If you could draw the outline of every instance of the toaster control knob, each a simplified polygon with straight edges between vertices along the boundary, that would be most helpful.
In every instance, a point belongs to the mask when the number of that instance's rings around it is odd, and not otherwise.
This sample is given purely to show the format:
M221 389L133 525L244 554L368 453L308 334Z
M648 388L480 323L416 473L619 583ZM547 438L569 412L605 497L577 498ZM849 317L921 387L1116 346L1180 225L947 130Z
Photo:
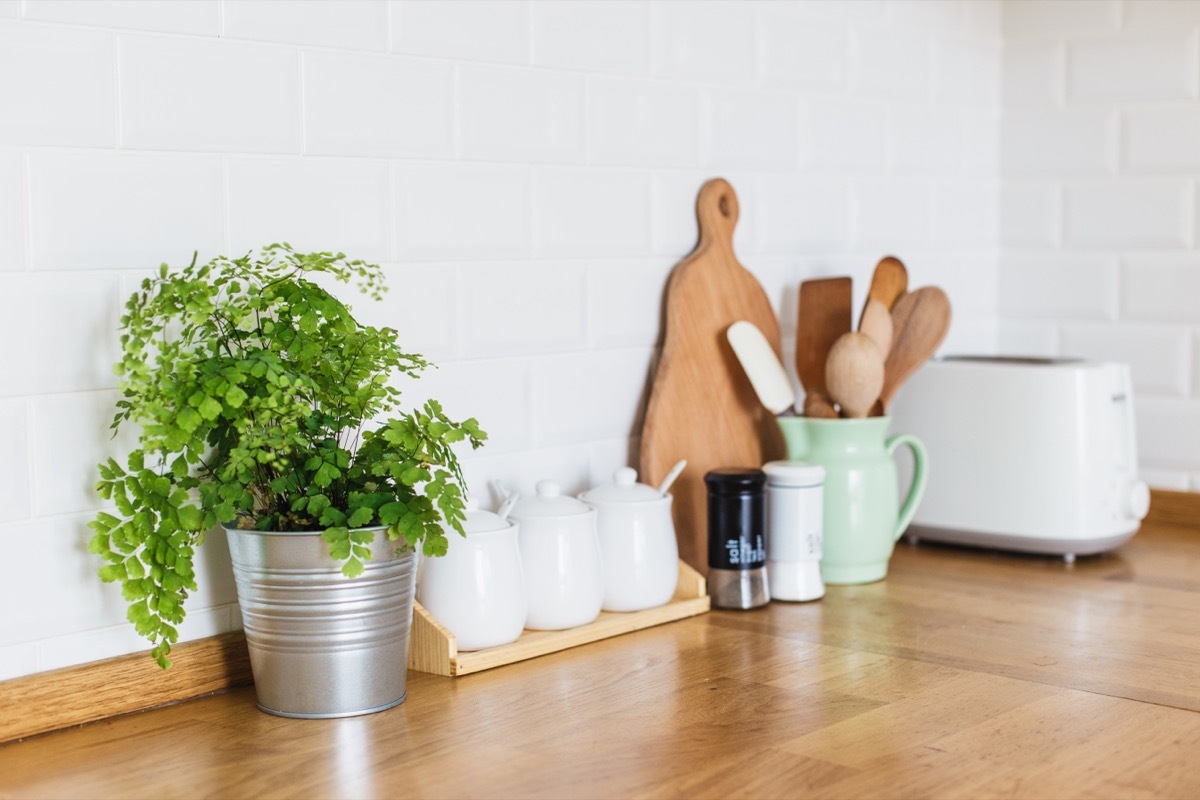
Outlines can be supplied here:
M1148 513L1150 505L1150 491L1147 483L1143 481L1134 481L1129 485L1124 498L1123 511L1127 517L1139 520L1144 519Z

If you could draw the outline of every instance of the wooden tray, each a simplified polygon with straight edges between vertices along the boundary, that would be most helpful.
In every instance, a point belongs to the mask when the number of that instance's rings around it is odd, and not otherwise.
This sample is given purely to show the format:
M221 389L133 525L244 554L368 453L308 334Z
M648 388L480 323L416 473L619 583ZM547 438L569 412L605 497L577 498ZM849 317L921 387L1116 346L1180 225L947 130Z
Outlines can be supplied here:
M459 654L455 636L418 603L415 602L410 645L409 668L417 671L449 676L460 676L516 662L707 612L711 606L704 577L681 560L675 596L666 605L635 612L602 612L597 620L589 624L561 631L524 631L518 640L510 644Z

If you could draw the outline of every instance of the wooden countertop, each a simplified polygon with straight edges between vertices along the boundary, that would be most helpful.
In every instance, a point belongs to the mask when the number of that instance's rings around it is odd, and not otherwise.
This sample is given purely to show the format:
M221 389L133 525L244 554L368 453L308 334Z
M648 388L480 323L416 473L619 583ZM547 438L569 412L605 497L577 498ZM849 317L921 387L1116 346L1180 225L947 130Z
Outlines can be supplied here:
M1081 559L1071 567L1058 560L934 546L899 545L886 582L830 589L822 602L775 604L759 611L708 614L475 675L447 678L410 672L407 702L374 716L327 721L288 720L260 713L248 687L0 746L0 798L51 797L839 797L1200 797L1200 533L1154 524L1114 554Z

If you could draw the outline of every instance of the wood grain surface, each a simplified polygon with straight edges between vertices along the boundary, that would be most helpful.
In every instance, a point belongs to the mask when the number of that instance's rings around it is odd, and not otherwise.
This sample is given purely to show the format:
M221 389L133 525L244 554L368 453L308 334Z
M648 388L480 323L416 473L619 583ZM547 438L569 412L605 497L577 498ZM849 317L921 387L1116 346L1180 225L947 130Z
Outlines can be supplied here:
M1168 798L1200 797L1200 531L1166 525L1146 527L1119 551L1066 564L1060 559L922 544L898 546L887 580L863 586L833 586L819 603L776 603L752 612L717 611L459 679L411 672L406 703L378 715L327 721L282 719L257 711L250 687L0 746L0 796L7 798L90 797L402 797L429 798L499 797Z
M739 263L733 251L733 233L740 214L736 194L728 182L715 178L702 185L696 205L700 241L690 255L674 267L666 288L664 345L652 383L641 435L639 471L643 482L656 486L680 458L689 462L672 489L674 519L681 558L703 575L708 574L706 472L719 467L758 467L785 454L784 443L774 417L759 402L725 335L730 324L744 319L759 327L778 357L781 349L779 324L767 295L752 274Z

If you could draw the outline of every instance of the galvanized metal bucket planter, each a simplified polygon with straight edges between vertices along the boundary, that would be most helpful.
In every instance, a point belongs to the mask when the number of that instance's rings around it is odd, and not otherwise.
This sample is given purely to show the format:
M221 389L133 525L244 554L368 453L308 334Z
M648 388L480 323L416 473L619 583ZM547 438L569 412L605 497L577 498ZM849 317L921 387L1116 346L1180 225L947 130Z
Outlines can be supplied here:
M351 580L342 575L320 533L264 532L226 528L259 707L266 712L287 717L328 718L368 714L392 707L404 701L416 571L416 556L411 550L398 551L398 542L389 541L383 528L378 529L372 546L373 560L365 565L365 573Z

